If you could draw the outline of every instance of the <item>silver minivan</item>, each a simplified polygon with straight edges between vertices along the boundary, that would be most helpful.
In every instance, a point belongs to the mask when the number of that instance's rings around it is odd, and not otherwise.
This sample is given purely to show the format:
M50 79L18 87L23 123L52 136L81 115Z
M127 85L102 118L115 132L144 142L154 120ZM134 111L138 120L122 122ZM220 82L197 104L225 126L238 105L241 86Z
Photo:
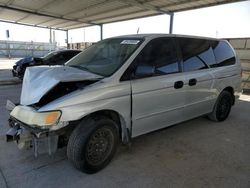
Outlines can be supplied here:
M59 147L67 146L67 155L69 160L79 169L87 173L94 173L105 167L111 160L115 153L119 142L129 144L134 137L200 116L206 115L211 119L218 122L223 121L228 117L232 106L240 95L241 71L240 64L231 45L226 40L176 35L152 34L138 35L123 36L106 39L93 45L67 62L65 66L42 66L28 68L24 76L20 104L14 104L7 100L7 107L10 111L9 124L11 128L7 133L7 141L16 141L19 148L28 148L33 147L35 156L42 152L40 148L40 144L46 144L50 155Z

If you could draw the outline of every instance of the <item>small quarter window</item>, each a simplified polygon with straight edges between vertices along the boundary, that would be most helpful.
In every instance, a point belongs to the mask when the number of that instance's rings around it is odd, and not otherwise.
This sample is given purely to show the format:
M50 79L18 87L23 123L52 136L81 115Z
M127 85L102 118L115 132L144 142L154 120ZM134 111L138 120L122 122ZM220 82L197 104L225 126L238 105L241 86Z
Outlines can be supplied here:
M214 54L216 61L217 62L216 67L226 66L235 64L236 59L234 53L232 49L227 42L223 41L216 41L211 43L213 48Z

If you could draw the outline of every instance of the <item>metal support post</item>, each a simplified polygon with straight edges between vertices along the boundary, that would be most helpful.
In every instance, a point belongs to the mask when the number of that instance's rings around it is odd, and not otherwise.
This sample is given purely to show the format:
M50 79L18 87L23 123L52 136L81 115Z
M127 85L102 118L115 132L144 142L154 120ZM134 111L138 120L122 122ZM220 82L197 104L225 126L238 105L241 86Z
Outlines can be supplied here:
M49 51L51 52L52 38L52 29L50 27L49 31L50 33L49 44L50 42L49 47Z
M173 27L174 17L174 13L171 13L170 16L170 21L169 30L169 34L172 34L173 32Z
M66 44L68 50L69 48L69 40L68 29L66 32Z
M100 24L100 39L103 40L103 24Z
M49 43L52 43L52 29L50 27L50 31L48 32L50 32L50 36Z

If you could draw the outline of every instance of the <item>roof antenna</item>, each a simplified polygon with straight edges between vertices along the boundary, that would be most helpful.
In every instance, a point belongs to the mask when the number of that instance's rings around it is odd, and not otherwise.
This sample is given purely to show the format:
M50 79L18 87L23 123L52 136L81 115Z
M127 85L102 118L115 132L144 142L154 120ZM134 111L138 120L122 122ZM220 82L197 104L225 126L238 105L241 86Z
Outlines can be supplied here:
M138 33L139 35L140 27L138 27L137 31L137 35Z
M216 30L216 38L218 38L218 34L219 34L218 30Z

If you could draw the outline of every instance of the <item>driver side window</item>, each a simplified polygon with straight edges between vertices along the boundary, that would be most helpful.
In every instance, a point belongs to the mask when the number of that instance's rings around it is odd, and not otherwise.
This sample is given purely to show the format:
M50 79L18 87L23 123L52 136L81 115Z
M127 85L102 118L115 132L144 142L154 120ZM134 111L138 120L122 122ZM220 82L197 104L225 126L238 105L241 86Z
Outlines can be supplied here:
M169 38L160 38L154 39L147 44L136 58L129 69L131 70L133 75L133 79L136 79L148 77L157 76L175 73L179 72L179 66L177 54L173 38L167 37Z

